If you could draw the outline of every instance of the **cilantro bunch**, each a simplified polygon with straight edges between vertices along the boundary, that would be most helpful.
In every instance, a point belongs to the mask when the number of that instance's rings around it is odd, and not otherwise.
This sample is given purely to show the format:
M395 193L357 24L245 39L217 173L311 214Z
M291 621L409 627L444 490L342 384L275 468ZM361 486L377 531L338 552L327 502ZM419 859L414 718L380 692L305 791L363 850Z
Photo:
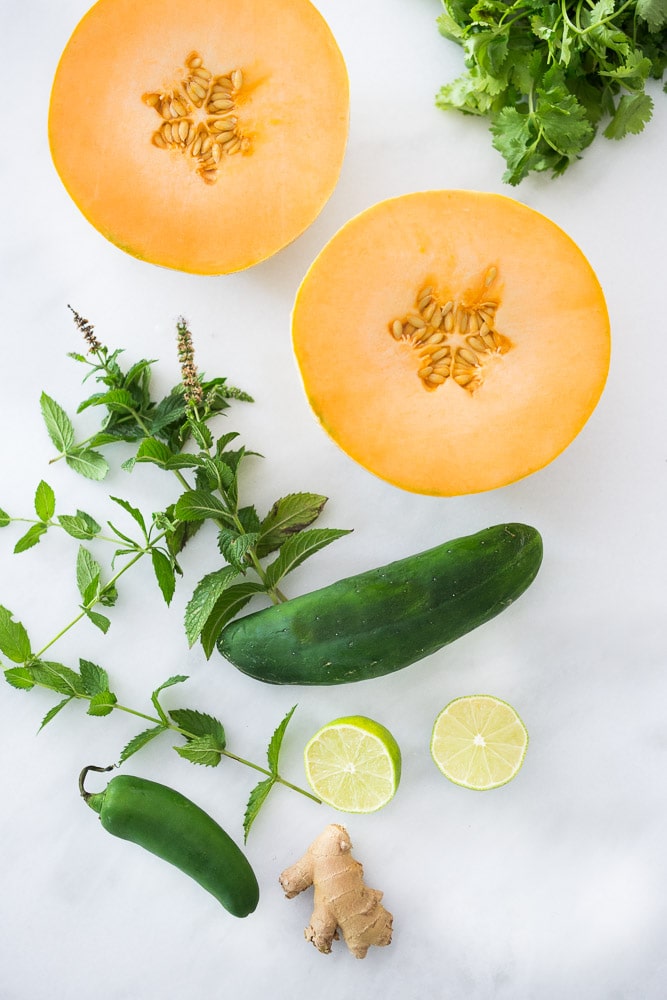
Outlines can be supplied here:
M508 164L503 180L515 186L531 172L551 171L553 176L561 175L574 159L579 158L603 124L605 137L615 139L641 132L652 116L653 102L645 87L650 78L661 79L667 67L667 0L629 0L623 3L612 0L578 0L574 3L525 0L507 3L496 0L443 0L444 10L437 22L442 35L462 46L465 56L466 72L442 88L436 97L437 107L489 118L493 144Z

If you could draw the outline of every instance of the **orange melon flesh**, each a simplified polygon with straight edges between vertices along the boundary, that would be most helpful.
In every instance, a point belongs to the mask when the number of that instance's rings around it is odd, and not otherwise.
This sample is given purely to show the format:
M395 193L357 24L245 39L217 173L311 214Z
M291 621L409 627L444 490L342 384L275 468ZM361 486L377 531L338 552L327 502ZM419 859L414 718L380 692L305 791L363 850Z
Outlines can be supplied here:
M588 261L572 239L549 219L508 197L483 192L430 191L409 194L379 203L347 223L323 249L304 278L295 301L292 322L293 345L308 401L325 430L349 456L379 477L405 490L428 495L453 496L490 490L514 482L546 466L574 439L596 406L606 381L610 355L609 318L602 289ZM429 325L425 320L433 303L438 311ZM448 307L451 318L432 326Z
M284 248L313 222L335 187L343 161L348 131L349 88L345 63L325 20L307 0L198 0L195 4L161 0L100 0L78 24L60 60L52 90L49 119L49 138L54 164L69 194L89 221L109 240L137 258L192 273L219 274L245 269ZM189 96L183 81L189 81L191 97L201 97L190 87L194 68L186 61L196 56L213 81L240 69L243 82L233 99L233 107L206 113L211 104L176 104L176 128L182 119L219 139L222 133L209 131L211 121L234 117L243 148L226 153L205 180L200 161L176 131L165 148L155 144L154 134L174 119L170 95Z

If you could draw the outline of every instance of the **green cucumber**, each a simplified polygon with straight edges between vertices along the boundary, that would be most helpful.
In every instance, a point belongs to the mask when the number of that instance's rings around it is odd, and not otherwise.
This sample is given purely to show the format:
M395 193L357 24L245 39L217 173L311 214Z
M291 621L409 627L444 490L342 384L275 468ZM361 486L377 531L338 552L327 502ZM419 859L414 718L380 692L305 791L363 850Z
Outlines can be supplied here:
M542 539L537 529L517 522L493 526L472 535L457 538L428 550L234 620L223 629L217 644L219 652L242 672L264 682L278 684L331 685L368 679L394 672L430 654L499 614L524 592L536 576L542 560Z

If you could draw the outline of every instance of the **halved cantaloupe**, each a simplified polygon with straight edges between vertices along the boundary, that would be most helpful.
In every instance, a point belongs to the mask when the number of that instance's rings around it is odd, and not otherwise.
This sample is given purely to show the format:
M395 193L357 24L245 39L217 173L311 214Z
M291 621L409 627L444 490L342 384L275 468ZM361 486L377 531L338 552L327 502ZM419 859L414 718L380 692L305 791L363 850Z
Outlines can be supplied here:
M589 263L570 237L546 217L506 196L470 191L429 191L400 196L375 205L347 223L320 253L300 285L293 312L293 344L308 400L324 428L346 453L379 477L414 493L449 496L476 493L509 484L547 465L574 439L596 406L606 381L610 354L609 320L603 292Z
M60 60L51 92L49 138L53 160L65 187L84 215L104 236L130 254L151 262L192 273L219 274L244 269L272 255L302 233L314 220L333 191L341 169L348 133L349 88L345 62L326 22L308 0L197 0L194 4L170 0L100 0L78 24Z

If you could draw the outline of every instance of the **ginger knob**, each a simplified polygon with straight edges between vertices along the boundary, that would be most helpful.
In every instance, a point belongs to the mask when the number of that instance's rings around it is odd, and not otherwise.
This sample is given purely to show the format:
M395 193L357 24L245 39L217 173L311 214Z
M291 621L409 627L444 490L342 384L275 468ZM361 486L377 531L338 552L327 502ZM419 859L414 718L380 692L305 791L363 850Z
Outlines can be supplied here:
M314 907L309 926L305 930L305 937L321 952L329 954L333 940L339 939L339 931L352 954L363 959L371 945L386 946L391 942L393 917L381 904L383 893L366 885L363 880L363 866L351 856L351 842L345 827L332 823L317 837L298 861L283 871L278 879L288 899L313 886L314 890Z

